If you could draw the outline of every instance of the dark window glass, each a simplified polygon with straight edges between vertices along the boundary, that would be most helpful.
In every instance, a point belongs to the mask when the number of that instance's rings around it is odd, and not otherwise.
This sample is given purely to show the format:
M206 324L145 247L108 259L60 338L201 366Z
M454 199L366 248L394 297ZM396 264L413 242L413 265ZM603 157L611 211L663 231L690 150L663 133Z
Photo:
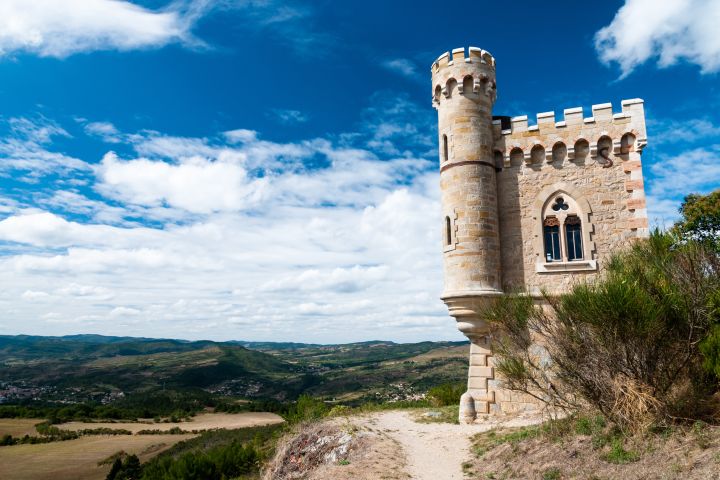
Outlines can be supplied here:
M560 245L559 226L556 219L547 218L543 229L544 233L545 255L545 260L549 262L561 260Z
M582 245L582 236L580 219L576 216L569 216L566 220L565 227L568 252L568 260L579 260L583 258Z
M443 159L445 162L448 161L448 142L447 135L443 135L442 139L443 143Z

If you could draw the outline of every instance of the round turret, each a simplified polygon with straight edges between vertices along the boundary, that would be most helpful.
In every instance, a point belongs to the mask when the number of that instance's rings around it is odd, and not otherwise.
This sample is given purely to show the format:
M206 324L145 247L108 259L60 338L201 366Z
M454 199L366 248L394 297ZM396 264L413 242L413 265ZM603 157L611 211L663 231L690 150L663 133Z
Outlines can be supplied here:
M464 318L477 312L482 297L501 295L501 269L496 175L493 148L492 108L496 98L495 60L488 52L471 46L466 57L463 47L442 55L432 64L433 104L438 111L441 188L443 215L444 289L442 297L464 333L470 333L478 328L477 320L468 325Z

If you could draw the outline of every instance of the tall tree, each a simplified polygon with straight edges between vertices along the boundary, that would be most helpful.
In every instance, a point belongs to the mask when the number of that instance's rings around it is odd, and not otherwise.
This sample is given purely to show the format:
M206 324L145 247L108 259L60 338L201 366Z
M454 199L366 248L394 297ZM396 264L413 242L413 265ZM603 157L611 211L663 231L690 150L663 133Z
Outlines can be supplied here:
M680 208L682 218L675 224L674 229L676 233L686 238L692 238L704 241L709 240L717 244L720 237L720 189L706 195L692 194L686 196Z

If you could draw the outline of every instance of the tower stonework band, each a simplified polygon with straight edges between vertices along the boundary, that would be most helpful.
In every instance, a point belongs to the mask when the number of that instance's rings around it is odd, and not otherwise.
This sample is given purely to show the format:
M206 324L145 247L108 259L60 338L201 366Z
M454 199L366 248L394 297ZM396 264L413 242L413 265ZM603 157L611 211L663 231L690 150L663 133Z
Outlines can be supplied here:
M584 118L582 108L565 109L565 120L556 121L554 111L537 114L537 124L529 126L527 117L492 117L496 94L496 61L490 53L475 47L444 53L432 65L432 102L438 113L438 135L442 214L444 282L442 297L461 332L471 340L467 392L461 397L460 422L471 423L488 414L513 413L538 407L528 396L505 390L494 369L493 335L482 311L506 291L525 290L540 302L540 292L561 293L575 282L592 280L602 266L601 260L623 244L649 235L640 154L647 141L642 99L622 101L622 112L613 114L611 104L593 105L593 117Z

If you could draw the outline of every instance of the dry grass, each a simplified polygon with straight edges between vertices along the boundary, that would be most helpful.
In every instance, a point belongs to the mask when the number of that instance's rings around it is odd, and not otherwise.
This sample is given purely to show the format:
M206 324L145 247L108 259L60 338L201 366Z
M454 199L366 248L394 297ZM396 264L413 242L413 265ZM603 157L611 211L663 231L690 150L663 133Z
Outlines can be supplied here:
M46 421L43 419L8 419L2 418L0 421L0 437L8 434L14 437L21 437L25 435L37 436L37 432L34 425Z
M606 431L598 430L596 426L586 427L595 432L591 434L578 433L578 423L575 430L552 434L538 427L527 429L508 429L479 435L474 439L473 458L463 465L467 479L538 479L549 478L567 480L571 479L618 480L716 480L720 478L720 428L699 424L691 428L679 428L661 433L609 438Z
M19 445L0 448L0 478L18 480L37 480L41 479L66 480L103 480L110 469L109 465L98 466L98 463L121 450L131 454L137 454L143 462L180 441L193 437L194 435L138 435L134 436L87 436L74 440L32 445Z
M139 422L71 422L57 425L59 429L78 431L78 430L100 428L125 429L135 433L141 430L158 430L167 431L174 427L189 431L195 430L234 429L281 423L285 420L276 414L265 412L249 412L236 414L220 413L205 413L197 415L187 422L167 423Z

